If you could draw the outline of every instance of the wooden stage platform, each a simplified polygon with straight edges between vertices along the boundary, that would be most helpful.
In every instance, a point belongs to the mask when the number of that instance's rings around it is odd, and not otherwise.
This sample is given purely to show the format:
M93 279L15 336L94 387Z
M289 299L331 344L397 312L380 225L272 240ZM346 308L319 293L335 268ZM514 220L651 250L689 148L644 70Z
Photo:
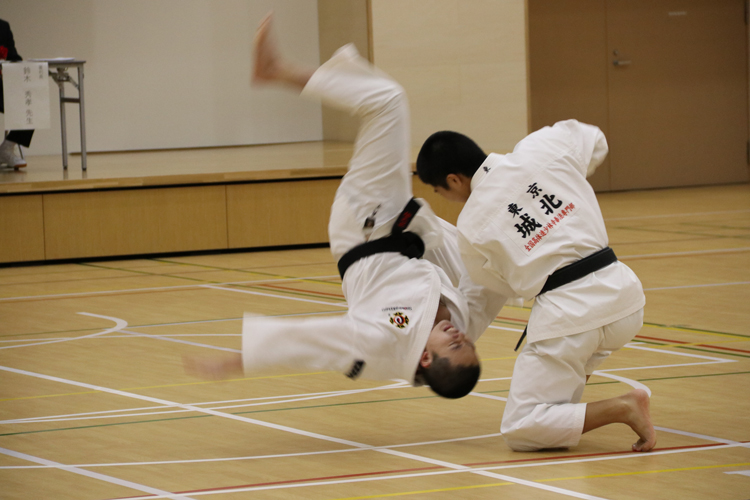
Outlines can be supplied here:
M336 142L307 142L302 143L180 150L88 154L88 172L81 172L79 156L71 155L68 170L64 172L60 155L27 157L28 167L19 171L0 169L0 264L203 251L259 248L326 243L329 206L352 153L352 144ZM448 206L415 178L414 187L416 196L428 198L442 216L455 221L459 207Z

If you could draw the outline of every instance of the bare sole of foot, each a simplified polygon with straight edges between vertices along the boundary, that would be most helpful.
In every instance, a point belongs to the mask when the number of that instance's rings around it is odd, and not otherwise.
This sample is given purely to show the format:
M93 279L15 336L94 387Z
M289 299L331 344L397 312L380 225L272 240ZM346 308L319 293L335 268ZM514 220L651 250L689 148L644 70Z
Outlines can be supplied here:
M253 43L254 49L254 62L252 78L252 83L267 82L275 79L278 72L278 57L275 45L271 37L270 33L273 15L269 13L260 24L256 32Z
M637 433L640 439L632 445L633 451L640 452L646 452L650 451L655 447L656 441L656 433L653 426L650 415L650 398L646 391L640 389L636 389L623 396L631 409L631 415L629 419L629 424L633 431Z

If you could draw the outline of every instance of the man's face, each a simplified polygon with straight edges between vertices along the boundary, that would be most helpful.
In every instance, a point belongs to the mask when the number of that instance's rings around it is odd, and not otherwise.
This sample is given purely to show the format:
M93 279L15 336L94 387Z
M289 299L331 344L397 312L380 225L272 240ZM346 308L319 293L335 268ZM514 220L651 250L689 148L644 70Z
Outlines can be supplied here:
M458 365L463 366L479 364L479 359L476 353L475 345L448 320L442 320L433 327L427 342L421 363L425 367L430 365L434 354L449 359L452 365Z

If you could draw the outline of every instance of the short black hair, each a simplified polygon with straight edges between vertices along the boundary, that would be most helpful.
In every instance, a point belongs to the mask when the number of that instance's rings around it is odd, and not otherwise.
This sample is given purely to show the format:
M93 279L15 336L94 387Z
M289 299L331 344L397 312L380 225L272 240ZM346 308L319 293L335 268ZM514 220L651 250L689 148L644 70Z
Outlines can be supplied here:
M446 178L450 174L462 174L469 178L473 176L485 160L487 156L479 146L470 138L460 133L451 131L440 131L433 134L424 142L418 155L416 165L418 175L421 181L429 185L447 188Z
M479 379L481 368L479 363L471 365L452 365L449 359L433 353L433 358L430 366L422 369L422 376L425 382L434 392L440 396L451 399L456 399L461 398L469 394L476 385Z

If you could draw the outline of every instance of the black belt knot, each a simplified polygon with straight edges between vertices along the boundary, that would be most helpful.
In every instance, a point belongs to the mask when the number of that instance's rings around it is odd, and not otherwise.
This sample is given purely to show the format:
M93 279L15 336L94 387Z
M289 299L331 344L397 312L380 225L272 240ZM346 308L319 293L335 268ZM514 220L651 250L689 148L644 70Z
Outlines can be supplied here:
M391 235L363 243L353 248L343 255L338 262L338 268L342 281L346 271L352 264L365 257L379 253L384 253L388 252L399 253L409 258L422 258L426 247L420 236L413 232L405 231L421 206L413 197L395 221Z

